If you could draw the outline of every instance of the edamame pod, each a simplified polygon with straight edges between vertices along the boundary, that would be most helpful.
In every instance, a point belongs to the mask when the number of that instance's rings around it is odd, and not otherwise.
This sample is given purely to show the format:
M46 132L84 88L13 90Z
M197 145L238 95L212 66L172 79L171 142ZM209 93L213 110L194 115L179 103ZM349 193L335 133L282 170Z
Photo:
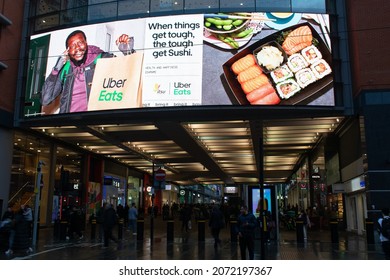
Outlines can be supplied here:
M234 20L229 19L223 20L219 18L206 18L206 22L209 22L215 25L216 26L232 25L233 21Z
M237 19L233 21L232 24L232 25L237 26L241 26L239 25L243 24L244 21L241 19Z
M253 32L253 29L249 28L247 29L242 31L237 34L236 37L241 38L243 38L249 35Z
M226 37L222 35L218 35L218 39L236 49L240 48L239 47L239 44L231 37Z
M227 31L232 29L233 25L223 25L223 29Z

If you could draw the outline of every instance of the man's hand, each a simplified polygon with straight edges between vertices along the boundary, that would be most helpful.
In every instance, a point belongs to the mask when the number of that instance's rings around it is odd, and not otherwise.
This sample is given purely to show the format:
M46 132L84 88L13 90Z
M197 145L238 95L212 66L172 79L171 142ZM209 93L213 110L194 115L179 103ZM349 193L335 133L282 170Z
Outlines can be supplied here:
M122 34L116 41L118 48L124 55L127 55L135 52L134 47L134 38L129 36L126 34Z
M64 65L68 60L69 59L68 52L69 48L67 48L58 59L55 66L54 65L54 70L59 71L61 70Z

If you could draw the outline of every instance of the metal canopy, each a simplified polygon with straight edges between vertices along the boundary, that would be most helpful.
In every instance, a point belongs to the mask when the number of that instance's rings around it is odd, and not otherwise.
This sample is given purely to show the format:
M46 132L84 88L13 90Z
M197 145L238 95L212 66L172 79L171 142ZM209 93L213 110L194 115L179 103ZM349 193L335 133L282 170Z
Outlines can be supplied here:
M81 114L70 114L66 116L35 117L21 121L19 126L31 129L37 133L69 145L112 159L137 170L152 173L153 163L164 166L167 181L182 185L203 184L257 184L259 180L259 156L260 139L263 139L264 153L264 183L285 183L292 176L303 155L313 149L321 137L336 130L342 120L343 111L336 108L321 108L310 106L300 110L295 107L274 110L266 108L262 109L251 107L232 109L232 105L227 107L185 108L167 108L162 109L144 108L139 110L107 112L88 112ZM324 164L324 159L318 159L319 164Z

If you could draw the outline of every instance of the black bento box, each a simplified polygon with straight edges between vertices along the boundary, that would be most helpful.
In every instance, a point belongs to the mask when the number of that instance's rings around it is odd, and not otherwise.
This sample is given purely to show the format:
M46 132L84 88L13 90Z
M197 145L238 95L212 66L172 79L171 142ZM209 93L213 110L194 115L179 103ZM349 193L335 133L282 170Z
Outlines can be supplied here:
M238 104L243 105L250 105L243 91L235 73L231 69L232 64L241 58L249 54L253 54L259 47L271 42L280 40L282 33L288 32L305 25L309 26L311 30L313 38L315 38L318 43L316 46L321 53L324 60L332 67L332 56L328 48L318 33L310 23L305 22L300 24L294 25L274 33L253 43L235 55L222 65L225 78L232 92L232 93ZM333 75L330 74L304 88L299 92L287 99L282 99L278 105L306 105L319 97L331 89L333 85ZM265 73L275 88L277 87L273 82L270 73ZM282 46L282 41L278 43Z

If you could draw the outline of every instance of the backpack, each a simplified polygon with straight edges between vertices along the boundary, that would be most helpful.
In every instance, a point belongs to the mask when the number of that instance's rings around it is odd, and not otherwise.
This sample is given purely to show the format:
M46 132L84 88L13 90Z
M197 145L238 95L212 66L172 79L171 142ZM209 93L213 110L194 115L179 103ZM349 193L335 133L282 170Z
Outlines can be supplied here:
M382 220L381 229L381 234L386 238L390 240L390 219L388 216L387 218L383 218Z

